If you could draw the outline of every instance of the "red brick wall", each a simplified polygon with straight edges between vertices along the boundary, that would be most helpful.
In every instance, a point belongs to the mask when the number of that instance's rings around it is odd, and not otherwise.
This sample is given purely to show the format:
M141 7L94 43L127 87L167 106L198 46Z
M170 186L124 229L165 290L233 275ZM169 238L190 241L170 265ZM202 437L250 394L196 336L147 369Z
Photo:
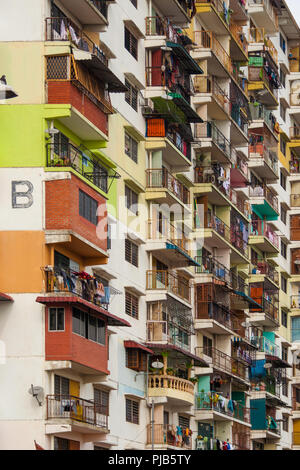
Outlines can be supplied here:
M72 230L100 248L107 251L107 220L106 199L74 175L71 175L71 179L66 179L54 181L46 181L45 201L46 203L46 230L65 229ZM98 217L98 236L96 232L96 226L86 219L79 215L79 188L98 202L98 205L104 205L104 215ZM104 230L99 229L104 226Z
M49 82L48 83L48 104L70 104L76 108L81 113L105 134L108 135L108 116L103 112L84 94L74 85L70 82Z
M47 361L62 361L69 360L104 373L108 374L109 372L107 368L108 364L107 343L107 330L106 333L106 347L92 341L86 339L76 334L72 333L72 309L70 306L62 304L55 304L55 307L65 307L65 331L59 332L48 331L48 322L49 318L47 306L46 310L45 333L45 356Z

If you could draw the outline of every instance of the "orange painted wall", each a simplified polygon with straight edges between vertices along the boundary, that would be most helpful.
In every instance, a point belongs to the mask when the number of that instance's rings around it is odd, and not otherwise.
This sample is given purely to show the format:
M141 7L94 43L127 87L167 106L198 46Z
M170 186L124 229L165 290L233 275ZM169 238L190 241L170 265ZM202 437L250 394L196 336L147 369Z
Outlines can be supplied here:
M45 245L44 232L40 231L0 231L0 287L1 291L9 293L25 293L41 292L43 284L43 274L41 268L50 263L50 251Z
M65 332L54 332L48 331L48 323L49 317L48 312L48 308L45 309L46 318L45 325L45 352L46 360L51 361L60 361L69 360L101 372L106 374L110 373L107 369L108 364L107 341L107 330L106 333L106 347L99 344L72 333L72 307L66 304L59 304L55 303L55 307L65 307ZM83 306L82 310L87 311ZM98 316L105 321L105 318Z

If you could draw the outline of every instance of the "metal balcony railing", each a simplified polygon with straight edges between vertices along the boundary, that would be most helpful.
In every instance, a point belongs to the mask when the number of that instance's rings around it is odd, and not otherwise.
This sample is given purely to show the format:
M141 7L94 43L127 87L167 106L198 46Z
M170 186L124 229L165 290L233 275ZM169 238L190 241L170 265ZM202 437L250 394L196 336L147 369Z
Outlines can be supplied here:
M253 236L263 236L267 238L278 250L279 248L279 237L271 227L265 221L261 220L253 220L251 226L251 231L250 235Z
M191 254L190 247L190 240L183 235L183 230L178 227L175 227L168 219L164 218L165 219L158 219L154 220L152 219L148 220L147 224L147 228L148 238L152 240L166 239L180 248L184 252L189 255Z
M263 120L268 126L273 132L277 126L277 120L274 114L264 106L258 103L249 103L249 106L252 120Z
M277 13L270 0L248 0L248 7L254 7L258 5L262 5L272 20L276 27L277 29L278 27L278 17Z
M300 309L300 293L297 295L292 295L291 298L291 308L296 309Z
M266 317L268 317L271 321L277 325L279 324L279 311L278 302L274 303L272 303L276 300L270 301L265 298L259 297L254 296L252 296L253 300L258 304L263 306L262 307L261 311L265 313ZM257 311L259 311L256 309L250 309L250 312Z
M280 347L273 342L271 341L267 338L263 336L257 338L257 340L259 344L259 351L263 352L267 355L268 355L280 358Z
M178 180L167 171L164 167L160 169L152 169L146 170L146 184L147 188L163 188L168 190L175 196L184 204L189 204L190 198L190 194L188 189Z
M250 270L250 274L266 275L264 276L266 276L278 285L279 281L279 274L271 264L264 260L257 260Z
M146 36L164 36L170 41L174 43L180 43L180 37L170 21L169 18L166 18L158 16L150 16L145 18L146 24Z
M87 400L71 395L65 395L47 395L46 399L47 405L47 420L56 419L66 419L91 425L103 429L108 429L108 411L107 407L96 403L92 400Z
M270 78L264 67L257 67L250 66L248 67L249 81L252 82L263 82L276 99L277 102L278 100L278 89L279 88L275 87L274 83Z
M230 142L212 121L208 121L203 123L196 123L194 130L194 135L195 139L199 139L208 138L212 139L212 141L224 154L229 161L233 161L232 152L232 148Z
M152 343L163 343L172 344L190 352L191 348L190 343L190 331L185 330L180 328L176 325L170 321L154 320L147 320L147 340Z
M231 109L231 105L229 96L224 92L217 82L215 77L200 75L202 76L195 76L193 81L194 87L194 93L203 93L212 94L212 96L225 111L229 116Z
M169 271L163 270L149 270L146 274L146 290L166 290L179 297L186 301L190 302L190 289L189 282L185 279L176 275Z
M196 256L195 259L197 263L201 265L201 267L196 265L195 270L196 274L200 274L205 273L213 274L216 278L225 282L226 283L231 284L232 279L230 271L221 263L211 256L202 255L204 256Z
M211 49L214 54L224 67L230 75L233 75L233 66L232 61L229 55L215 36L213 32L209 31L194 31L194 43L200 48Z
M214 411L228 416L229 417L237 419L246 423L250 424L250 410L236 400L234 407L231 400L232 408L229 404L229 400L223 396L218 392L211 391L209 392L200 392L195 395L195 410L198 411L204 410L209 411Z
M256 186L254 187L250 186L249 190L250 188L249 194L250 198L265 198L267 201L275 211L279 214L279 204L278 197L267 187L262 185L260 186ZM300 197L299 200L300 202Z
M184 435L183 438L179 438L176 432L176 426L161 424L148 424L147 427L147 445L152 444L162 446L169 446L188 449L192 449L192 437ZM155 437L152 439L153 435Z
M258 143L254 145L250 145L249 148L249 158L252 159L256 158L257 156L262 157L267 164L274 172L274 173L278 174L278 156L276 152L271 150L268 146L268 145L262 142L263 143Z
M208 4L214 7L215 10L224 22L229 26L229 15L227 15L225 14L224 5L222 0L195 0L195 5L199 7Z
M293 139L298 140L300 140L300 128L298 127L293 127L295 126L291 127L290 128L290 137L293 141Z
M98 158L89 151L85 153L71 144L57 144L47 144L46 148L47 152L47 167L53 167L57 168L68 167L73 169L81 175L83 176L100 189L106 193L108 192L108 170L100 165Z
M243 28L237 24L235 23L231 23L230 26L230 31L235 40L239 45L242 49L247 56L248 54L248 42L246 37L244 33L243 32Z
M147 119L146 137L150 138L151 137L166 137L185 157L191 160L191 146L190 142L188 142L182 137L180 133L172 129L164 119L155 118L153 119Z
M206 356L211 358L213 367L218 369L230 375L236 376L243 380L248 381L249 379L249 374L248 367L241 360L235 359L221 351L217 349L208 347L195 347L196 355L202 358Z
M198 320L206 319L204 320L213 320L219 323L230 330L234 332L238 330L239 322L239 318L232 313L228 308L213 301L209 302L197 301L196 304L196 313L195 318Z

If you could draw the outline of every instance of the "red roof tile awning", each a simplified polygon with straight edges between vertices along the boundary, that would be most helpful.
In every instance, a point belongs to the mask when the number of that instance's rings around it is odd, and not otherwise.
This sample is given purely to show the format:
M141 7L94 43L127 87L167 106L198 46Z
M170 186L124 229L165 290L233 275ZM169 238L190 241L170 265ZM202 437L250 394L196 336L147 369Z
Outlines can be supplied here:
M153 355L154 353L152 350L141 344L134 341L126 340L128 341L124 341L124 347L127 349L139 349L149 354Z
M107 321L108 321L108 325L117 326L122 326L131 327L129 322L118 317L110 313L104 309L86 300L76 296L50 296L48 297L37 297L36 302L41 303L45 305L61 303L67 303L78 307L83 306L89 308L92 312L100 314L106 317Z
M15 300L12 297L4 293L1 293L0 291L0 301L7 301L12 302Z

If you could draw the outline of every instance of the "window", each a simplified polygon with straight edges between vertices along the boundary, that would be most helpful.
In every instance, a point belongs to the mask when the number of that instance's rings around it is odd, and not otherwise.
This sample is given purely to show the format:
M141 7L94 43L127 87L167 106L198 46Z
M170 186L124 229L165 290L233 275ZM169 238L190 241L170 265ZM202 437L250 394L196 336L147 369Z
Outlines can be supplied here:
M126 399L126 421L129 422L136 424L139 424L139 402L130 399Z
M132 294L128 292L125 292L125 313L130 316L136 319L140 318L139 317L139 311L138 307L139 301L138 297L137 297Z
M282 394L286 397L288 397L288 383L286 378L283 378L282 381Z
M212 340L209 338L205 336L203 336L203 348L204 354L211 357L212 355Z
M283 52L286 53L286 41L280 32L280 46Z
M125 85L128 89L125 94L125 101L136 111L138 111L138 89L136 88L132 85L125 79Z
M138 41L136 37L125 27L124 29L124 33L125 47L136 60L138 59Z
M281 322L283 327L287 328L288 324L288 316L286 311L282 310L281 311Z
M54 308L50 307L49 310L48 331L64 331L65 323L64 308Z
M189 429L190 427L190 419L188 417L180 416L179 414L178 418L178 422L179 426L180 426L184 429Z
M281 239L281 254L286 260L287 258L287 246Z
M281 118L285 123L286 119L286 107L282 104L284 103L280 103L280 116Z
M286 361L287 363L288 361L288 347L284 346L282 346L282 360Z
M141 350L128 348L127 350L126 348L126 367L137 371L146 371L147 369L147 354Z
M61 376L55 375L54 378L54 394L57 395L69 395L70 383L69 379L66 378Z
M126 239L125 242L125 260L135 266L138 267L138 246L136 245L128 239Z
M282 138L280 140L280 150L283 155L286 156L286 149L287 145L286 141Z
M283 174L283 172L280 172L280 184L285 191L286 189L286 185L287 179L286 175Z
M111 248L111 240L112 242L111 235L111 226L109 223L107 226L107 250L110 250Z
M280 71L280 81L283 87L285 88L286 86L286 74L281 68Z
M281 216L281 220L286 226L287 220L287 211L283 206L282 204L281 206L281 213L280 218Z
M132 214L138 215L138 194L136 193L127 186L125 184L125 202L127 209L134 213Z
M88 195L81 190L79 190L79 215L83 217L95 225L98 223L97 216L98 202Z
M61 438L55 437L54 438L54 450L70 450L69 442L70 442L69 440Z
M109 414L109 391L96 388L94 388L94 401L96 405L97 411L98 413L103 414L108 416Z
M292 342L300 342L300 318L299 316L297 317L292 317L291 322L292 320Z
M281 275L281 290L285 293L287 293L287 281L286 277L282 274Z
M134 139L127 133L125 131L125 152L136 164L138 160L138 142Z
M98 343L104 345L106 344L106 326L104 321L100 319L86 313L76 308L72 308L72 329L73 333L77 334L87 339Z
M282 425L283 431L288 432L289 430L289 418L288 416L283 414L282 417Z

